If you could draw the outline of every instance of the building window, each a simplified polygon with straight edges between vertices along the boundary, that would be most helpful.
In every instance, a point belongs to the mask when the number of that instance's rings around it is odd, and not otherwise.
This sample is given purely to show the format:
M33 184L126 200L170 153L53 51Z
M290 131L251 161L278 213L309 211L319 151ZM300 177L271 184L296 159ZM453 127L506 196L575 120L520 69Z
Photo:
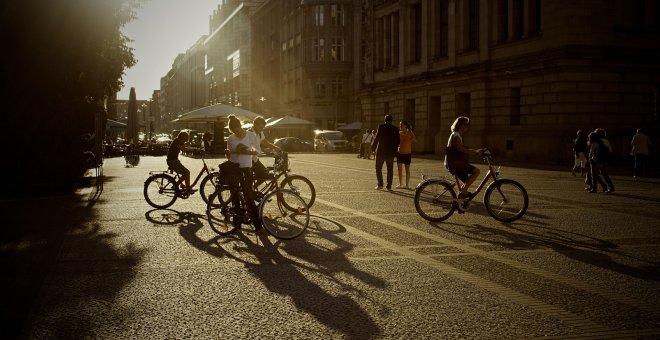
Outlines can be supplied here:
M344 5L338 4L335 4L331 5L331 24L337 26L345 26L344 12Z
M509 0L498 0L498 8L497 6L498 14L498 42L502 43L507 41L509 37Z
M524 6L524 0L512 0L512 15L513 23L512 40L518 40L522 38L524 33L524 15L525 11Z
M528 36L531 37L538 36L541 31L541 0L530 0L529 3L529 31Z
M324 5L317 5L315 6L314 7L314 11L315 25L318 26L324 26Z
M323 61L324 59L324 39L322 38L316 38L318 39L313 39L312 54L312 61Z
M332 61L344 61L344 42L343 38L335 38L337 39L332 39L331 54L330 56Z
M317 79L316 83L315 92L315 96L318 97L325 97L326 95L326 84L324 79Z
M331 81L331 92L334 97L339 97L344 95L344 91L343 86L344 88L344 82L342 78L333 78Z
M521 118L520 114L521 110L521 105L520 88L511 88L510 107L510 126L519 126L521 122Z
M479 0L470 0L469 2L468 35L469 33L468 47L470 50L479 48Z
M414 62L418 62L421 60L422 40L422 4L415 4L410 7L410 30L411 40L410 61Z
M448 52L448 39L449 35L448 24L448 0L439 0L436 4L436 13L437 17L436 19L437 27L436 31L437 35L436 42L436 56L447 56Z

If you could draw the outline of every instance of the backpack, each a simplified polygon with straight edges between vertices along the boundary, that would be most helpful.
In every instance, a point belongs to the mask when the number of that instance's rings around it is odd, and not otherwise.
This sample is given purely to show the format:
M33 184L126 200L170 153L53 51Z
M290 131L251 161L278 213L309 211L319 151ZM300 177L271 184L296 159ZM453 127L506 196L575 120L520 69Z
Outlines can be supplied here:
M598 150L597 159L599 163L606 163L609 161L610 155L610 151L608 147L603 143L600 143Z

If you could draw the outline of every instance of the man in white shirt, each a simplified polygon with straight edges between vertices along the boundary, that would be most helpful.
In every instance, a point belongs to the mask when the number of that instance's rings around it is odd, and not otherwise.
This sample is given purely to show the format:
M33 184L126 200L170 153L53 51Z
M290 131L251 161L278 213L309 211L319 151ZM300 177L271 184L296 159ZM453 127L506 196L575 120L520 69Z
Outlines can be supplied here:
M257 146L256 148L257 154L253 156L253 160L252 169L256 179L261 181L273 178L267 171L264 165L259 161L259 156L262 152L262 148L264 149L268 149L280 150L279 148L266 139L265 135L263 131L266 125L265 119L261 117L256 117L253 122L253 126L252 131L256 134L257 140Z

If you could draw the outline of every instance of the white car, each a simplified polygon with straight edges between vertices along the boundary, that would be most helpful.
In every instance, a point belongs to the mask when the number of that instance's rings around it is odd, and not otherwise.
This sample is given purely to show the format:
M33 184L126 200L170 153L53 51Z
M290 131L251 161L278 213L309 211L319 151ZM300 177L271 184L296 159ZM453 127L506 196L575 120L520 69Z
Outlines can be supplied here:
M314 140L314 151L342 151L346 150L349 144L345 136L342 131L328 130L316 130Z

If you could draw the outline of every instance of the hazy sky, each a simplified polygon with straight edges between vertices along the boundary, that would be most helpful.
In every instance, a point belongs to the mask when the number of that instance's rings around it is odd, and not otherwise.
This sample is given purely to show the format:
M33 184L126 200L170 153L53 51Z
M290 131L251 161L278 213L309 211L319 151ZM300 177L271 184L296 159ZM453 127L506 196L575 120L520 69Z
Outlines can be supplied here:
M133 40L131 46L138 61L136 65L126 71L123 78L125 86L118 94L118 99L128 99L131 87L135 87L137 99L147 99L151 97L153 91L160 88L160 78L168 72L175 58L179 53L183 53L190 47L203 35L208 33L209 16L219 3L219 0L150 0L137 12L138 18L125 26L122 31L127 36Z

